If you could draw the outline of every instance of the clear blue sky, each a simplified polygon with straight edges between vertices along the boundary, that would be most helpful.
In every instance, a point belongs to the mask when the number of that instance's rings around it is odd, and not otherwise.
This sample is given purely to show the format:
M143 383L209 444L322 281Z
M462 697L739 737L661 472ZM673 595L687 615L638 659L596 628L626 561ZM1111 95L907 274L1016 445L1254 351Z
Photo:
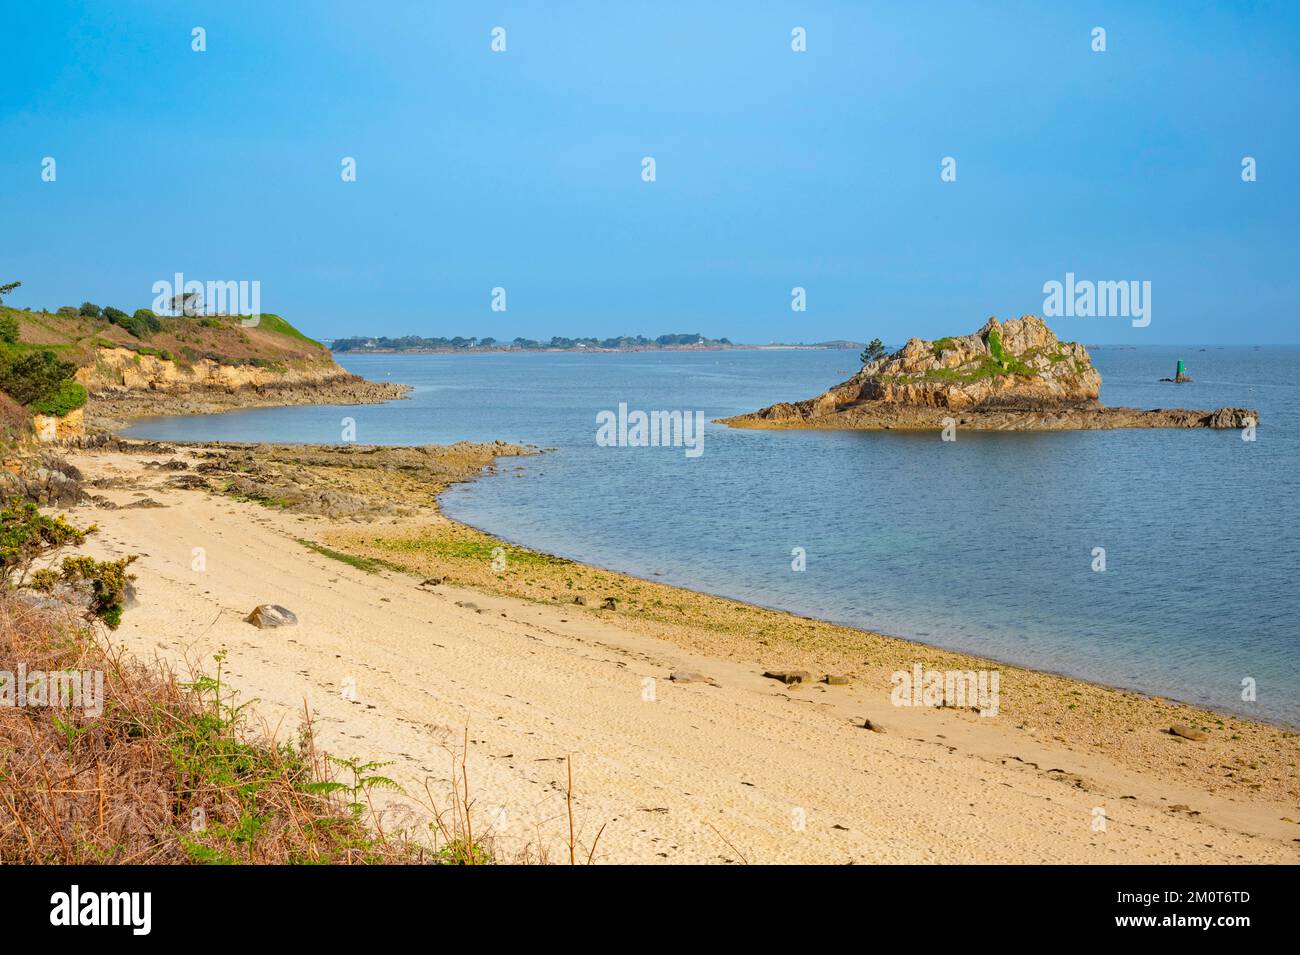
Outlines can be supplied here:
M1062 336L1089 342L1300 342L1300 4L1062 3L987 4L302 2L8 2L0 32L0 281L23 280L9 304L38 307L93 301L129 309L149 305L157 279L259 279L264 310L279 312L319 338L361 334L538 336L696 331L746 341L933 337L972 330L988 316L1042 311L1042 283L1073 271L1082 279L1152 281L1152 324L1139 330L1122 318L1055 319ZM358 182L340 181L341 157L356 157ZM1257 158L1258 182L1241 182L1242 156ZM507 288L507 313L489 310L492 287ZM790 29L806 27L808 52L791 52ZM658 182L641 182L641 158L656 157ZM940 182L942 157L957 158L957 182ZM790 289L807 288L808 311L791 312ZM492 27L506 28L507 52L490 51ZM42 157L56 157L57 181L41 182ZM1107 52L1091 51L1092 27L1107 29ZM207 52L191 51L192 27L206 28Z

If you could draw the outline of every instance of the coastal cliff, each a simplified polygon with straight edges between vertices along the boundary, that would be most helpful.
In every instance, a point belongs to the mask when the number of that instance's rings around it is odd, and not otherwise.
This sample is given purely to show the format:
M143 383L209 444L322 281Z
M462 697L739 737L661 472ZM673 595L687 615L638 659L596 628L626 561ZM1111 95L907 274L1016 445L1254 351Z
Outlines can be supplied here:
M361 404L402 398L410 388L390 382L373 382L350 373L337 364L327 348L304 335L281 317L267 313L254 320L229 315L158 316L143 308L133 315L88 304L80 310L65 308L55 312L2 309L18 329L13 347L22 352L46 351L57 357L84 392L84 425L81 414L37 429L37 437L46 440L120 428L133 419L147 416L211 413L245 407L308 404Z
M950 423L970 430L1076 430L1122 428L1241 428L1260 420L1256 411L1234 407L1209 411L1107 407L1099 403L1101 379L1085 347L1075 342L1061 342L1040 317L1027 316L1004 322L992 317L975 333L929 341L914 337L895 353L868 362L857 374L817 397L793 403L779 403L753 413L722 419L729 426L753 428L817 428L883 430L940 430Z
M75 378L86 387L90 397L86 410L92 430L112 430L134 418L158 415L204 414L247 407L311 404L366 404L401 398L410 390L408 386L367 380L344 370L329 355L298 358L281 364L228 363L208 357L185 363L117 348L99 348L93 363L80 368Z

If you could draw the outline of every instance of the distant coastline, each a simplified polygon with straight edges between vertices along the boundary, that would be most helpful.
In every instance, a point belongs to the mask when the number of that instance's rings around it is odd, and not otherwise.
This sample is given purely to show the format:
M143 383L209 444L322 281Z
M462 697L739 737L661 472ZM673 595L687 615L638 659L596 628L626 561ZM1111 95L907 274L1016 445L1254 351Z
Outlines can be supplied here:
M650 338L642 336L622 336L600 339L594 337L574 338L554 336L546 342L518 337L508 342L489 337L437 337L405 336L394 338L384 336L343 338L325 341L332 352L350 354L424 354L490 352L606 352L758 350L765 349L862 349L863 343L841 340L812 343L777 343L757 344L735 343L726 338L713 339L696 333L673 333Z

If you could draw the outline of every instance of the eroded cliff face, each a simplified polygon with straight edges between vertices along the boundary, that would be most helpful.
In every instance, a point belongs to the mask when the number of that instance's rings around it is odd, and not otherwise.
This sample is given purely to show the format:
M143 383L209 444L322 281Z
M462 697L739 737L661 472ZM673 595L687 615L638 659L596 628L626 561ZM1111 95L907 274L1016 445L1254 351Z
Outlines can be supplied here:
M1141 427L1193 427L1238 428L1258 423L1258 413L1234 407L1213 412L1178 409L1142 410L1104 407L1098 402L1102 380L1084 346L1061 341L1039 316L1025 316L1004 322L991 317L976 333L930 341L914 338L896 352L866 364L856 375L817 397L798 402L777 404L753 413L722 420L730 426L760 428L824 428L933 430L952 424L974 430L1058 430Z
M321 384L354 377L330 360L316 362L301 360L278 366L261 367L253 364L224 364L208 358L182 363L124 348L98 348L94 362L79 369L75 377L93 396L118 391L153 391L171 394L186 394L195 389L212 389L223 391Z
M84 408L77 408L63 416L37 414L33 415L33 429L37 440L42 443L62 442L85 435L85 425Z
M91 397L86 407L86 429L93 432L115 430L140 417L213 413L245 407L311 404L367 404L402 398L411 388L390 382L373 382L345 371L326 353L324 358L298 358L262 364L220 362L207 358L178 362L124 348L97 348L94 361L78 370L75 378L86 387Z

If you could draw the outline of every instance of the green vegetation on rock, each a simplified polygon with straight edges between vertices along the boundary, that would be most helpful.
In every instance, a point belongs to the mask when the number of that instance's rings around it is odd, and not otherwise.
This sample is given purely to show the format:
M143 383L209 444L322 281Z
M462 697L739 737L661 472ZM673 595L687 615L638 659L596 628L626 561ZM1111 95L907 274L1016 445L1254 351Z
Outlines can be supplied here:
M11 345L0 345L0 389L20 404L32 407L47 400L59 404L72 398L76 394L65 389L76 369L74 364L60 359L53 350L26 351Z
M72 380L63 380L58 383L53 392L31 404L30 409L35 413L62 417L85 405L88 399L87 390L79 383Z

